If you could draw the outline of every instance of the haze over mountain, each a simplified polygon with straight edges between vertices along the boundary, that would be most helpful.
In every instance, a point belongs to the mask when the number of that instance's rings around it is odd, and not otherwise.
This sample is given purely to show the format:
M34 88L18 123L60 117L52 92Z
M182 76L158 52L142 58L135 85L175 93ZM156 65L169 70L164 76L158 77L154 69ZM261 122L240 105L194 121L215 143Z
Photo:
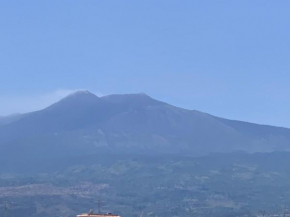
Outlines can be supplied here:
M164 154L196 155L214 152L230 152L235 151L258 152L285 151L290 150L290 129L229 120L217 117L197 111L179 108L153 99L145 94L137 94L111 95L99 97L87 91L79 91L66 97L60 101L42 110L25 114L0 118L0 148L2 153L7 153L5 157L42 157L69 156L97 153Z

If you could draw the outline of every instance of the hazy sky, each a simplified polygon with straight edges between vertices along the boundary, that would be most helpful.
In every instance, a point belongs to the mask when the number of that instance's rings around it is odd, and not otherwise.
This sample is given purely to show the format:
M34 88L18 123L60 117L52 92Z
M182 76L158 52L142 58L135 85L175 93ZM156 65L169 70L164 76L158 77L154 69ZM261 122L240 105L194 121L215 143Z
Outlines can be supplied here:
M77 89L87 89L99 95L114 93L135 93L144 92L153 97L181 107L198 110L224 117L261 123L290 127L290 1L244 0L240 1L164 0L134 0L130 1L114 0L77 0L42 0L16 1L0 1L0 116L18 112L25 112L42 108Z

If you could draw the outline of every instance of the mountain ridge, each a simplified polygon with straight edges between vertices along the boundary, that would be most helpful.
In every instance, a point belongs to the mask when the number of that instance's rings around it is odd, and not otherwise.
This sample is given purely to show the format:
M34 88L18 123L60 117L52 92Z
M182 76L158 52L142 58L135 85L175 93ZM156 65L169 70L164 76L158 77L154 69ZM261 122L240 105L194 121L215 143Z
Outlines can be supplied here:
M102 152L107 153L123 152L128 153L159 153L163 154L170 153L175 153L189 155L202 154L214 152L230 152L235 151L258 152L285 151L290 150L290 129L266 125L262 125L216 117L212 115L194 110L183 109L154 99L145 94L116 94L99 97L87 91L78 91L42 110L21 115L20 118L0 126L0 148L10 152L15 149L23 149L32 154L37 150L40 155L53 151L65 154L70 153L74 154Z

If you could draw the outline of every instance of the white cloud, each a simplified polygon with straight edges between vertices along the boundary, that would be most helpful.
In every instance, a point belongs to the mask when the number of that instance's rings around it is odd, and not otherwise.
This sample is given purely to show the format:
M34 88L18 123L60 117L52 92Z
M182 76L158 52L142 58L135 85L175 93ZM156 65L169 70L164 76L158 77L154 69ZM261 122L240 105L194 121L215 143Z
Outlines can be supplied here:
M34 94L29 96L19 95L14 95L0 96L0 105L1 103L0 112L0 116L4 116L9 115L15 113L25 113L42 109L60 100L68 95L82 89L59 89L55 91L50 93L40 94ZM95 93L99 96L103 95L99 93Z

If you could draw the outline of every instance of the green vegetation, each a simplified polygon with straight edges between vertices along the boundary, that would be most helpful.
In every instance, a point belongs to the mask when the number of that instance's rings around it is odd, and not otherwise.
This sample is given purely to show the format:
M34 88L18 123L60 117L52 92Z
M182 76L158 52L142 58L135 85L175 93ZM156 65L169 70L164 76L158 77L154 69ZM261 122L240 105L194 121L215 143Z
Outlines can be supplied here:
M281 213L285 205L290 205L290 153L254 154L234 153L236 154L217 154L198 158L170 156L153 156L149 157L139 156L90 156L73 160L56 162L58 170L48 172L48 170L29 174L25 171L20 175L2 173L0 180L0 203L4 205L4 201L8 201L9 210L14 217L21 216L37 216L48 217L57 216L69 217L96 207L98 198L102 200L102 211L119 213L125 216L138 216L141 210L144 216L250 216L258 214L264 210L268 213ZM55 164L50 166L55 168Z

